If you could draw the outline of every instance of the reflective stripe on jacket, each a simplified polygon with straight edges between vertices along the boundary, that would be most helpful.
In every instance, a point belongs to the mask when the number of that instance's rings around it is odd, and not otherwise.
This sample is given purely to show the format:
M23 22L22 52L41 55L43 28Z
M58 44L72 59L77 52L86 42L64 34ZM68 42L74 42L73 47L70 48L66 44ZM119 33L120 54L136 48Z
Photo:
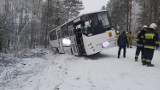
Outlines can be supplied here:
M159 41L158 33L154 30L154 29L150 28L146 31L145 36L144 48L153 49L155 49L155 47L159 47L158 41Z

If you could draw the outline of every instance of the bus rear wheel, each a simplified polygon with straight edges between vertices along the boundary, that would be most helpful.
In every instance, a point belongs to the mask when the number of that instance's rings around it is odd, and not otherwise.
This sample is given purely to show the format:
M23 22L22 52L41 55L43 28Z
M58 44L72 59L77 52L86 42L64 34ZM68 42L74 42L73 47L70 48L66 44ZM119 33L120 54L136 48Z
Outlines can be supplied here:
M58 48L56 48L56 53L60 54Z

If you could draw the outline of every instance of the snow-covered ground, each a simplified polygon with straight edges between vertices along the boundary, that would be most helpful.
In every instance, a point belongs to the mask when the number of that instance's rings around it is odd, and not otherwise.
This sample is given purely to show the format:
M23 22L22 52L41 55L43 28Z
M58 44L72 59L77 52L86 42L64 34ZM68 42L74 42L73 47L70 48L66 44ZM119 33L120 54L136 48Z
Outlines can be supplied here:
M18 59L12 59L15 58L11 55L8 55L8 57L3 57L6 55L0 57L0 90L159 90L160 86L160 55L160 51L155 51L153 62L151 62L155 64L155 67L142 66L140 59L138 62L134 62L135 48L131 48L127 49L127 53L126 58L121 57L119 60L117 57L118 46L114 48L108 49L94 56L84 57L77 57L72 55L66 54L54 54L48 50L36 50L31 52L39 53L31 57L23 56L26 58ZM4 61L5 60L8 62L4 63Z

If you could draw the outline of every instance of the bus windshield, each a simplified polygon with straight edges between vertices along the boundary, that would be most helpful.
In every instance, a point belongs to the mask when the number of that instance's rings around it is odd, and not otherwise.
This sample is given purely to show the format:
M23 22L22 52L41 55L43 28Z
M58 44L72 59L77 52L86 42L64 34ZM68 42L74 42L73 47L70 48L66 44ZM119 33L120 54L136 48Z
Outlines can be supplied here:
M83 34L87 35L88 36L96 35L104 32L108 30L108 28L112 27L111 26L109 21L108 14L107 12L101 12L99 13L95 13L87 15L86 15L83 17L82 18L83 22L84 20L84 25Z
M108 16L108 13L106 12L102 12L97 14L99 21L103 24L103 28L107 28L111 27Z

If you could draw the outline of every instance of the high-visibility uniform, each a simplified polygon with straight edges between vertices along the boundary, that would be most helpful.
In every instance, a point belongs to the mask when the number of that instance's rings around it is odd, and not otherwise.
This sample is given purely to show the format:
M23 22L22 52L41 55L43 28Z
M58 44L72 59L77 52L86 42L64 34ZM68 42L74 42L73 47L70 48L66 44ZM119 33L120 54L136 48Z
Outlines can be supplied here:
M127 46L128 48L132 48L132 34L130 33L127 34L128 45Z
M119 35L119 33L116 34L116 38L118 41Z
M144 29L142 30L138 33L136 40L137 40L137 47L135 57L135 61L139 60L138 59L139 54L141 51L141 56L142 64L144 60L143 53L144 46L145 34L146 31Z
M158 34L154 29L150 28L146 31L145 35L144 50L144 55L143 55L145 59L147 66L149 65L150 67L151 63L154 53L155 48L158 48L159 46L159 38Z

